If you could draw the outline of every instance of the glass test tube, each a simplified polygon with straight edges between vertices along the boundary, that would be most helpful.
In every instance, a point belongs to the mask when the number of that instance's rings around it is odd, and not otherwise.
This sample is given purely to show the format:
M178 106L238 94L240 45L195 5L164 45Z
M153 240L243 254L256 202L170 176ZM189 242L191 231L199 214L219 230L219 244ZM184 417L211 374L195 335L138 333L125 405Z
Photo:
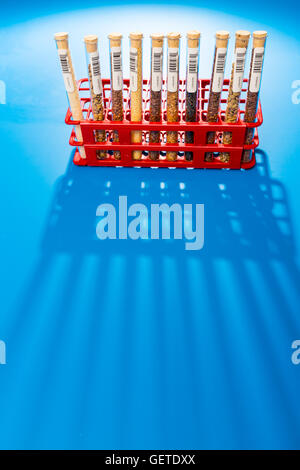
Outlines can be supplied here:
M233 123L237 121L238 115L240 96L243 84L246 55L250 36L250 32L246 31L237 31L235 37L235 46L234 59L232 65L231 78L229 88L225 118L225 123ZM232 132L223 132L223 144L228 145L232 144ZM220 153L220 161L228 163L231 155L227 152Z
M56 43L62 71L65 87L67 94L70 108L72 115L74 121L83 121L83 116L79 94L70 52L69 45L68 37L68 33L63 32L59 32L54 35ZM81 129L79 124L75 126L75 132L77 140L82 142L83 140ZM85 150L83 146L78 146L81 158L86 158Z
M245 112L244 121L250 123L255 121L259 96L265 48L265 45L267 36L267 32L263 31L255 31L253 34L253 41L251 62L247 96ZM252 142L254 134L254 128L246 128L245 145L250 145ZM252 150L244 150L242 157L242 162L247 162L251 160Z
M161 107L162 91L163 69L163 50L164 34L151 34L151 70L150 93L150 109L149 122L161 122ZM149 136L149 143L160 143L160 131L150 131ZM160 151L150 151L149 156L151 160L158 160Z
M223 86L224 76L229 34L227 31L220 31L216 33L216 42L212 75L210 87L209 99L207 113L207 122L218 122L218 117L221 94ZM207 144L215 144L215 132L207 132ZM205 161L213 161L213 152L206 152L205 157Z
M103 95L103 91L101 74L100 61L98 47L98 37L95 35L89 35L84 37L88 70L88 74L90 87L91 103L93 115L93 119L96 121L103 121L104 117ZM95 142L106 142L106 134L105 130L99 129L95 131ZM106 158L106 150L96 150L96 155L98 159L102 159Z
M123 80L122 57L122 47L121 49L122 34L118 33L112 33L108 36L110 43L110 54L111 76L111 89L112 111L112 117L113 121L122 121L124 116L123 107ZM119 138L118 131L113 131L113 142L119 142ZM119 160L121 157L120 151L114 151L114 157Z
M130 94L131 116L131 122L138 122L142 121L142 95L143 91L142 70L142 44L143 34L139 32L130 33ZM135 130L131 132L131 143L142 143L142 130ZM133 150L132 154L133 160L140 160L142 157L142 150Z
M180 33L172 32L167 35L168 41L168 58L167 87L167 122L173 123L178 121L178 114L179 80L179 51ZM178 131L167 131L167 143L173 143L173 144L178 142ZM170 161L175 161L177 158L177 152L171 151L166 151L166 159Z
M187 122L195 122L197 118L197 111L198 89L198 75L199 55L200 31L191 31L187 33L187 63L186 86L186 111L185 118ZM194 143L194 132L190 131L185 131L185 143ZM187 151L185 155L186 160L190 161L193 160L193 152Z

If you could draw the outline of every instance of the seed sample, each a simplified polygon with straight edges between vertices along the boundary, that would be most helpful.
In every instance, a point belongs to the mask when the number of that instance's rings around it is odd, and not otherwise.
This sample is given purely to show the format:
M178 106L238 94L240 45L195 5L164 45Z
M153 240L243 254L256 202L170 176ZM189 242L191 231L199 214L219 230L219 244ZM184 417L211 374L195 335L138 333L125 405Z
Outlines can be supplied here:
M263 31L255 31L253 34L253 42L251 62L247 96L244 120L246 122L251 123L255 121L259 96L263 64L267 32ZM254 134L254 128L246 128L245 145L251 145ZM243 151L242 160L243 163L251 161L252 151L247 149Z
M130 92L131 114L131 122L140 122L142 119L142 93L143 89L142 76L142 42L143 34L138 32L130 33ZM135 130L131 132L131 143L142 143L142 130ZM142 157L142 150L133 150L132 154L133 160L140 160Z
M186 122L195 122L197 117L198 84L198 74L199 54L200 32L196 31L191 31L187 33L187 64L186 87L186 114L185 116ZM190 131L185 131L185 143L194 143L194 132ZM185 152L185 158L189 161L193 160L193 152L187 151L189 152Z
M207 113L207 122L217 122L218 118L220 99L223 86L226 59L229 35L228 31L220 31L216 33L216 43L214 57L212 76L211 80L209 98ZM207 132L207 144L215 144L215 132ZM205 161L213 161L213 152L206 152L205 157Z
M173 123L178 121L178 108L179 86L179 48L180 34L172 32L167 35L168 41L168 61L167 68L168 66L167 83L167 122ZM178 140L178 131L167 131L167 143L177 144ZM170 161L175 161L177 158L177 152L171 151L166 151L166 159Z
M150 102L150 109L149 122L161 122L161 105L162 91L163 69L163 50L164 34L151 34L151 69ZM150 131L149 136L149 143L160 143L160 131ZM151 160L159 160L159 151L150 151L149 156Z
M225 123L233 123L237 121L239 106L240 96L242 88L243 82L246 54L250 36L250 32L246 31L237 31L235 37L235 51L231 74L225 118ZM228 145L232 144L232 132L223 132L223 144ZM228 163L231 155L227 152L220 153L220 162Z
M104 117L103 95L103 91L101 74L100 61L98 47L98 36L90 35L85 37L84 39L86 50L86 54L88 69L88 74L90 87L91 101L93 116L94 121L103 121ZM95 138L96 142L106 142L106 131L101 129L95 131ZM106 158L106 151L104 149L95 151L98 159L102 159Z
M111 91L112 111L112 115L113 121L123 121L124 116L123 107L123 81L122 58L122 52L121 45L122 35L119 33L111 33L108 37L110 41L110 62L111 68ZM113 131L113 142L119 142L119 136L118 131ZM120 151L114 151L114 157L119 160L121 157Z
M54 37L56 42L58 54L61 66L65 87L67 94L70 109L72 114L73 120L78 121L83 121L83 116L77 84L76 80L70 52L68 38L68 33L62 32L60 33L56 33ZM80 124L75 126L75 132L77 140L82 142L83 140ZM81 158L86 158L85 150L83 146L78 146Z

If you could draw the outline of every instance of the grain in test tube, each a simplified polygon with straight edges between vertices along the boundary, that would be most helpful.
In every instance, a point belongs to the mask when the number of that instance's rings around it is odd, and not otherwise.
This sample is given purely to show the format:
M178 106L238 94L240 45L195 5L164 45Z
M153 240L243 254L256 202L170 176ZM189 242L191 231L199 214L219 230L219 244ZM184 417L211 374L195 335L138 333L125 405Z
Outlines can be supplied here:
M237 31L235 37L235 47L234 58L232 66L231 77L229 88L225 118L225 123L236 123L238 116L239 104L243 83L245 64L247 49L251 32L245 31ZM228 145L232 144L232 132L223 132L223 144ZM227 151L220 154L220 161L228 163L231 156Z
M250 123L255 122L260 89L262 72L265 49L265 45L267 36L267 31L255 31L253 34L253 41L251 62L249 79L244 121ZM254 134L254 128L246 128L245 145L251 145ZM242 161L245 163L251 160L252 151L247 149L243 151Z
M58 54L61 66L65 87L67 94L70 108L72 115L74 121L83 121L83 116L77 84L76 80L69 47L68 33L64 32L59 32L54 35L57 47ZM75 126L75 132L77 140L82 142L83 140L81 129L79 124ZM83 146L79 146L79 151L82 158L86 158L85 150Z
M198 73L199 55L200 31L191 31L187 33L187 64L186 87L186 113L185 118L187 122L195 122L197 117L198 84ZM185 134L185 143L194 143L194 132L188 130ZM189 152L185 152L185 158L189 161L193 160L193 152L187 151Z
M121 49L122 34L118 33L112 33L108 36L110 43L110 53L111 75L111 89L112 111L112 115L113 121L122 121L124 116L123 107L123 80L122 57L122 47ZM114 131L113 136L114 142L119 142L119 138L118 131ZM120 151L114 151L114 157L119 160L121 157Z
M88 70L90 89L93 118L96 121L103 121L104 117L103 95L103 91L101 74L100 61L98 47L98 37L94 35L89 35L84 37ZM99 129L95 131L95 138L96 142L106 142L106 134L105 130ZM97 158L102 159L106 158L106 151L103 149L96 151Z
M161 106L162 92L163 70L163 50L164 34L151 34L151 71L150 94L150 109L149 122L161 122ZM160 131L150 131L149 136L149 143L160 143ZM159 151L150 151L149 156L151 160L159 160Z
M139 32L130 33L130 92L131 114L131 122L140 122L142 119L142 95L143 91L142 72L142 44L143 34ZM142 130L135 130L131 132L131 143L142 143ZM132 154L133 160L140 160L142 157L142 150L133 150Z
M180 34L176 32L172 32L167 35L168 43L168 61L167 68L168 66L167 79L167 122L173 123L178 121L178 113L179 79L179 50ZM177 144L178 140L178 131L167 131L167 143ZM177 158L177 152L171 151L166 151L166 159L170 161L175 161Z
M216 42L212 75L210 87L209 99L207 113L207 122L217 122L221 95L223 84L226 59L229 36L229 32L225 31L220 31L216 33ZM215 132L207 132L207 144L215 144ZM213 152L206 152L205 157L205 161L213 161Z

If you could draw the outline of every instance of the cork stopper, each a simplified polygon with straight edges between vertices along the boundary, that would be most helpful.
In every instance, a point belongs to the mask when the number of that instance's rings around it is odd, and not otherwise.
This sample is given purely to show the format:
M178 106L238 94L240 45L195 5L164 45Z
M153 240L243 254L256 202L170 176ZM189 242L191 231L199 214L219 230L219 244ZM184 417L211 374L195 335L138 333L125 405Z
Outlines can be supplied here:
M150 36L152 40L152 47L163 47L164 38L164 34L160 33L154 33L150 35Z
M179 47L179 41L181 36L180 33L176 32L170 32L172 33L168 33L167 37L168 41L168 46L171 47Z
M190 30L187 34L187 38L190 39L199 39L201 35L201 33L199 31L195 30L191 31Z
M227 48L229 37L230 36L228 31L220 31L216 32L216 46L217 48L221 47L223 48Z
M235 33L236 42L235 40L235 45L236 49L238 47L244 48L243 47L247 48L251 34L249 31L240 30Z
M149 36L154 40L156 39L159 40L163 40L165 36L164 35L163 33L154 33Z
M201 35L199 31L195 30L191 31L190 30L187 34L187 38L188 46L190 48L198 48L199 46L199 40Z
M253 34L253 38L258 39L266 38L267 36L267 32L265 31L254 31Z
M115 33L110 33L108 36L109 39L116 40L121 40L123 36L121 33L113 32Z
M266 40L267 36L267 32L265 31L254 31L253 34L253 48L260 47L264 47Z
M132 32L129 34L129 38L133 40L141 40L143 37L143 33L139 32Z
M180 39L181 36L180 33L176 32L170 32L172 33L168 33L167 38L170 39Z
M143 35L141 32L132 32L134 33L130 33L129 37L130 39L131 47L136 48L138 49L142 47L142 43Z
M108 37L110 41L110 46L113 47L119 47L121 46L121 42L122 38L123 37L121 33L112 33L108 35Z
M55 33L54 37L56 41L67 40L68 40L68 38L69 34L66 32L57 32L59 33Z
M68 40L69 34L66 32L57 32L59 33L55 33L54 38L56 42L58 49L68 49Z
M86 49L88 53L96 52L97 51L98 37L95 35L88 35L84 37L84 41L86 46Z

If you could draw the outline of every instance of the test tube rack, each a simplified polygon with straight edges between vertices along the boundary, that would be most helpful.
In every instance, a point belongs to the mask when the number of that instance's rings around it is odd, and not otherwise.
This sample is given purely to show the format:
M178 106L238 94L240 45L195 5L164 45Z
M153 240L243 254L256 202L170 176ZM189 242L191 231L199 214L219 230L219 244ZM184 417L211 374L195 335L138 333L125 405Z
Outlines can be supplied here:
M167 94L165 80L163 84L162 97L162 117L160 122L149 122L150 84L148 80L143 80L143 118L141 122L130 122L130 83L128 79L124 79L123 95L124 99L124 121L113 121L111 106L111 92L109 79L103 79L103 100L105 108L104 121L93 121L88 79L84 78L78 81L78 87L84 119L80 121L74 121L69 108L65 119L66 124L73 126L80 125L83 139L80 143L76 138L73 128L69 142L71 146L76 147L73 163L80 166L150 167L181 168L207 168L248 169L253 167L256 163L255 150L259 145L258 128L263 122L261 104L259 100L255 123L247 123L243 121L248 79L244 79L237 122L233 123L224 123L229 84L229 80L225 78L220 105L220 109L217 122L206 122L206 114L210 84L210 79L199 79L197 122L185 122L185 80L179 80L179 118L177 123L168 123L166 119L166 104ZM178 144L166 144L166 131L178 131ZM248 127L255 129L252 145L244 145L246 131ZM135 130L142 130L142 143L131 143L131 132ZM223 131L232 132L232 145L222 145L222 135ZM106 142L95 142L95 130L106 130ZM160 131L160 143L149 143L149 131ZM194 131L194 144L188 144L184 143L184 135L186 131ZM251 160L247 162L242 162L242 154L245 149L253 150ZM166 150L177 151L177 160L173 161L166 160ZM216 132L216 140L214 144L207 144L207 132ZM133 150L142 150L142 156L141 160L133 160L132 155ZM151 160L148 155L151 150L160 152L159 160ZM230 157L228 162L221 162L218 155L223 152L228 152ZM107 157L103 159L97 158L97 151L101 149L107 150ZM214 152L212 161L205 161L205 152ZM187 161L184 156L186 151L193 152L193 160ZM86 158L82 158L78 150L78 146L84 146ZM113 142L113 131L118 131L119 142ZM120 150L121 158L117 160L112 153L116 150Z

